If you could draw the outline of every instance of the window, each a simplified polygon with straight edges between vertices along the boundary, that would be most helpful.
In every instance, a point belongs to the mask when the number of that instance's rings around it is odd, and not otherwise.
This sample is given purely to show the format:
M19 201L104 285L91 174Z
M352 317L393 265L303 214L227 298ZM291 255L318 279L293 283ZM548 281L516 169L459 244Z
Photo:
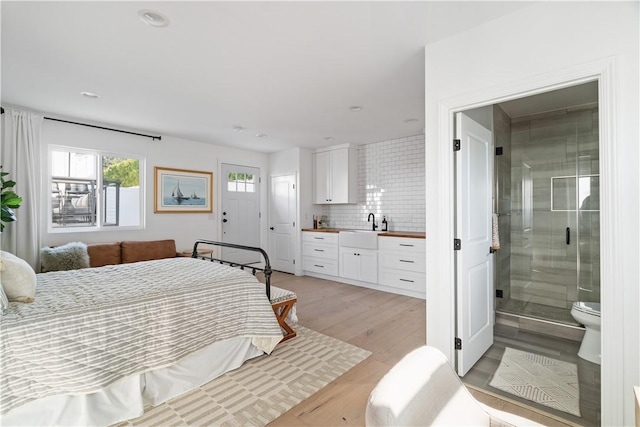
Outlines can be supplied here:
M228 177L227 184L229 192L254 192L256 191L254 175L249 173L235 172L229 172Z
M141 180L144 159L139 157L62 147L50 147L50 185L51 191L50 228L54 230L82 229L87 231L120 227L140 227L143 223L143 190Z

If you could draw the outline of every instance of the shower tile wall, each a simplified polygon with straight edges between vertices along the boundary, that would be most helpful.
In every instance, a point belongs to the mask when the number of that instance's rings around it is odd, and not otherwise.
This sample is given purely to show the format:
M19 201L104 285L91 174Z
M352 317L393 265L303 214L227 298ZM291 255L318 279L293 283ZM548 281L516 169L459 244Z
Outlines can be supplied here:
M599 301L599 220L597 184L592 189L593 210L580 211L580 231L578 225L575 186L576 164L577 159L581 175L599 175L598 131L597 108L583 108L520 118L511 120L511 241L512 245L510 265L511 283L511 298L527 302L567 308L577 299ZM578 249L581 254L581 287L588 290L578 293L577 278L577 265ZM572 231L572 244L567 245L565 231L568 226ZM597 183L598 177L588 179ZM554 184L552 198L552 180Z
M504 297L496 299L496 309L500 309L502 302L511 299L510 274L511 235L510 231L511 223L511 119L499 105L493 105L493 124L494 146L502 149L502 154L494 156L494 168L495 184L494 193L496 206L495 210L499 215L498 219L500 244L500 249L496 254L496 288L502 290Z

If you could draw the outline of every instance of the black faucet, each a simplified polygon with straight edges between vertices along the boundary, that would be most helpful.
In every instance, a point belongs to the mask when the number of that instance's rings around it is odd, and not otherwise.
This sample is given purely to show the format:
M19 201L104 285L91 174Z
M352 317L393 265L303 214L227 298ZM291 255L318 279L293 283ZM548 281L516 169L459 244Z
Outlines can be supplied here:
M368 222L370 222L372 217L373 217L372 231L375 231L378 226L376 224L375 219L375 215L373 213L369 213L368 218Z

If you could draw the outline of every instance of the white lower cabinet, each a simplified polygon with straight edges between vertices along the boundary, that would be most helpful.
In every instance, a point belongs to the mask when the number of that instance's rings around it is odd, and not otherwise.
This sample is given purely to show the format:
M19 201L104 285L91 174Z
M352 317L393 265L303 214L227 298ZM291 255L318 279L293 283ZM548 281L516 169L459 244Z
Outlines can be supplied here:
M303 269L312 275L333 276L328 278L359 286L421 298L426 298L426 250L425 239L400 237L378 236L378 250L340 247L338 233L304 231L302 240Z
M303 268L305 271L324 274L332 276L338 276L339 272L338 267L338 234L334 233L320 232L303 232L302 250L303 260Z
M426 294L426 247L424 239L393 237L379 237L379 257L378 284L387 287L394 288L405 294L418 297L425 298Z
M371 283L377 283L378 275L378 255L376 250L361 249L342 247L339 250L340 257L339 264L340 277Z

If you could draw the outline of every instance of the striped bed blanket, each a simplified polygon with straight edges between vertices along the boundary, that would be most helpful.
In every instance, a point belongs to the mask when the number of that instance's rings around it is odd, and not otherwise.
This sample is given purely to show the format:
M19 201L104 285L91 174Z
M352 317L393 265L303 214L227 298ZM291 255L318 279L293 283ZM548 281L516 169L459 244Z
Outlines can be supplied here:
M11 303L8 312L0 319L0 413L4 414L14 408L36 399L60 394L73 395L96 392L124 377L172 365L185 356L217 341L238 337L249 337L258 349L270 353L283 336L262 284L248 272L218 264L190 258L167 259L78 270L38 274L35 302L29 304Z

